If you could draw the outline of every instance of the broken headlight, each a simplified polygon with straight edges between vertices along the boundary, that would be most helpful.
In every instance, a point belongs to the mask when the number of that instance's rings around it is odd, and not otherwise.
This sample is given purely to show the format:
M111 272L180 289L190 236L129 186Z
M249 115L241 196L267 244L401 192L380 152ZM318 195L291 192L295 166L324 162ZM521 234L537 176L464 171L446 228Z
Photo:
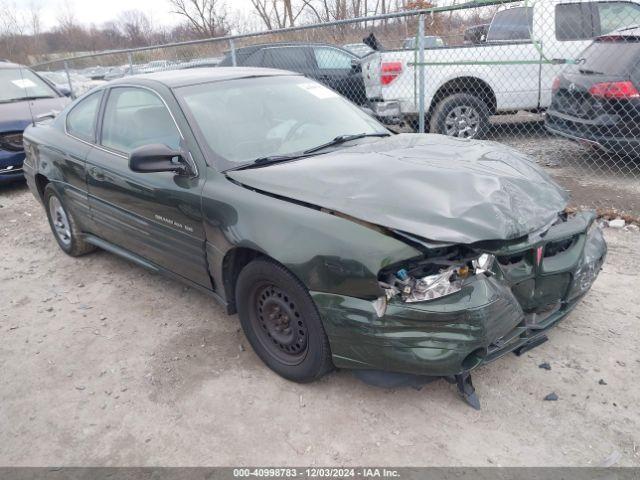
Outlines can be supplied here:
M380 286L385 290L385 296L378 299L373 303L379 315L384 313L387 302L393 298L398 298L407 303L415 303L433 300L453 294L462 289L464 280L473 275L490 273L491 268L495 259L493 255L485 253L477 257L454 261L447 259L438 259L433 263L422 264L410 269L400 269L392 273L387 273L381 277Z
M462 286L462 279L464 278L459 269L448 269L443 272L418 279L416 279L409 293L402 299L408 303L412 303L426 301L446 296L461 290ZM469 269L464 269L465 274Z

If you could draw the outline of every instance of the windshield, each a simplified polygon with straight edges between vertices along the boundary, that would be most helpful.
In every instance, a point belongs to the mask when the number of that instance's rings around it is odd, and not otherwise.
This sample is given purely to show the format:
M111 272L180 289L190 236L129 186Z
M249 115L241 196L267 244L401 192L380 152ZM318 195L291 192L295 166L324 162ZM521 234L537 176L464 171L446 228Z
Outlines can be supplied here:
M216 156L222 157L224 170L265 157L295 154L328 142L341 135L389 133L382 125L345 99L326 87L303 77L295 76L276 76L233 80L178 88L176 92L183 107L190 112L208 147Z
M59 95L40 78L27 68L12 68L10 69L0 69L0 103L6 103L28 98L54 98Z

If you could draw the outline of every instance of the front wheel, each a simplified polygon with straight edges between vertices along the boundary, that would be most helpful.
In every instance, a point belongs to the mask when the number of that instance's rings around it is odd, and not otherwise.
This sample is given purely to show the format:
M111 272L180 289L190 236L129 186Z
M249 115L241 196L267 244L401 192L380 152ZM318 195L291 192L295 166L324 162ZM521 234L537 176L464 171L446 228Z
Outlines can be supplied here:
M431 132L459 138L483 138L487 133L489 126L489 110L485 102L474 95L463 93L459 93L443 98L436 106L431 118L430 130Z
M333 368L328 340L315 304L303 284L284 267L267 259L257 259L248 264L240 273L236 287L236 304L241 324L245 334L258 356L273 370L283 377L296 382L309 382L319 378Z

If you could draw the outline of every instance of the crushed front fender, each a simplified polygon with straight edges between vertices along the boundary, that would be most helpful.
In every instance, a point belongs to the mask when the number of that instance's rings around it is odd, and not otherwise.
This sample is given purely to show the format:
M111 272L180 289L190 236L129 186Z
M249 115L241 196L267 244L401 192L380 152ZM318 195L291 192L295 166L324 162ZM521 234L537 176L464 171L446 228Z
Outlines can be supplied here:
M542 339L546 332L569 313L590 288L602 266L606 253L606 244L592 213L584 213L556 226L541 236L497 252L502 256L498 271L488 276L484 274L477 275L457 293L429 302L407 304L398 299L392 299L383 315L379 316L370 300L312 291L330 341L334 363L339 367L389 371L431 376L449 376L464 372Z

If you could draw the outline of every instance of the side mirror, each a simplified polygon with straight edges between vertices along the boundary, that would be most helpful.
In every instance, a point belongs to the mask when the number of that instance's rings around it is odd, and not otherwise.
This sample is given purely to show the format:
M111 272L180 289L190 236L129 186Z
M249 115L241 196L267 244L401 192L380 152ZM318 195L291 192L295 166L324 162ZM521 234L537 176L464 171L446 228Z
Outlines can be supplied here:
M163 144L149 144L137 148L132 151L129 156L129 167L132 171L141 173L160 172L174 172L178 174L187 174L191 173L191 168L184 161L182 152L174 150Z

